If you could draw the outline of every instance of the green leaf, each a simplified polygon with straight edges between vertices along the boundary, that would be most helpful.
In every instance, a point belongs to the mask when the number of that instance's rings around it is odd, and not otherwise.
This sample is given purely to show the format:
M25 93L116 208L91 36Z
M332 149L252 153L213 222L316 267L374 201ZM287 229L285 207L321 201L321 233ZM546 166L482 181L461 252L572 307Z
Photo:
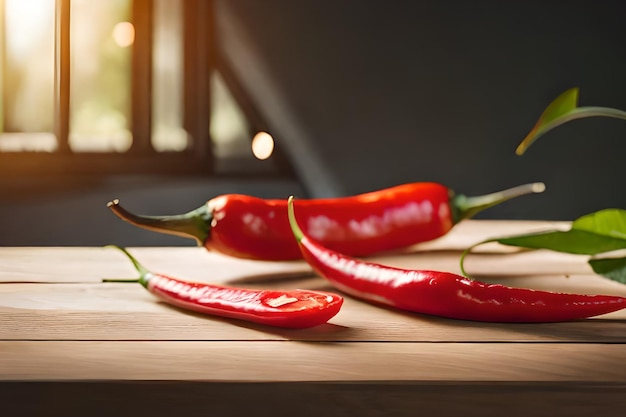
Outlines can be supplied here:
M613 238L626 240L626 210L616 209L605 209L580 217L573 222L572 229L586 231Z
M494 240L505 245L536 249L545 249L567 253L594 255L620 249L626 249L626 210L616 209L605 209L600 211L583 216L574 221L570 230L566 231L549 231L495 239Z
M560 95L546 108L535 125L518 146L516 150L516 155L522 155L539 138L551 130L561 125L573 120L591 117L608 117L622 119L626 120L626 112L621 110L607 107L578 107L578 102L579 88L571 88Z
M600 275L621 283L626 284L626 257L622 258L601 258L588 260L594 272Z
M526 248L531 249L544 249L566 253L593 255L626 248L626 240L613 238L608 236L581 230L572 229L568 231L554 231L538 233L495 239L496 242L506 245Z
M537 249L547 249L555 251L578 254L586 254L593 255L626 248L626 210L616 209L605 209L578 218L573 222L570 231L549 231L495 239L493 240L506 245Z
M605 209L581 217L572 222L571 229L566 231L556 230L546 231L492 239L482 242L467 249L461 256L461 270L466 276L463 264L465 257L475 247L484 243L495 242L505 245L531 249L545 249L565 253L591 255L596 255L626 248L626 210L618 209ZM596 273L617 281L626 283L626 258L597 258L589 260L590 264Z

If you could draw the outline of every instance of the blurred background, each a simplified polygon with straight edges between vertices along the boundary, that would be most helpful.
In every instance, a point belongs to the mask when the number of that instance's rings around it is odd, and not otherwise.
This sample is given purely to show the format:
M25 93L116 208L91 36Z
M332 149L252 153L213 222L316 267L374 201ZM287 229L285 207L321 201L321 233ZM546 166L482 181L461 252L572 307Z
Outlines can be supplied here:
M565 125L543 137L521 158L513 151L551 101L570 87L580 87L580 105L626 108L626 3L621 0L466 1L300 0L0 0L0 10L0 245L195 245L193 241L141 230L119 220L105 206L114 197L132 212L155 215L184 213L223 193L244 193L268 198L344 196L414 181L438 181L463 194L483 194L527 182L544 181L547 192L514 200L480 214L479 218L568 220L607 207L626 208L626 194L620 191L626 147L626 121L602 118L580 120Z

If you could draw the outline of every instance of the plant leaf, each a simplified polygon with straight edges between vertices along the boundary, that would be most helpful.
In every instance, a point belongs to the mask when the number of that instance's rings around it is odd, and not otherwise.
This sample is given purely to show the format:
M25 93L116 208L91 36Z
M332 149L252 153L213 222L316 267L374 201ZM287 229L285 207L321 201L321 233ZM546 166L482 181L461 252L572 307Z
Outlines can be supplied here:
M461 271L466 275L463 265L465 257L475 247L484 243L495 242L505 245L531 249L545 249L565 253L591 255L596 255L626 248L626 210L618 209L604 209L581 217L573 221L570 230L565 231L557 230L545 231L506 237L489 239L467 249L461 256ZM589 260L590 264L596 273L614 280L626 283L626 258L597 258Z
M598 258L589 260L589 263L595 273L621 283L626 284L626 257L622 258Z
M551 130L561 125L573 120L591 117L610 117L626 120L626 112L621 110L607 107L578 107L578 101L579 89L575 87L564 92L551 102L541 115L535 125L518 146L515 151L517 155L523 155L528 148L539 138Z
M499 243L511 246L516 246L535 249L547 249L566 253L594 255L620 249L626 249L626 210L616 209L605 209L578 218L573 222L570 231L548 231L495 239Z
M626 210L616 209L613 208L609 209L604 209L581 217L575 220L572 225L572 228L577 230L586 231L618 239L626 240Z
M626 248L626 240L614 238L609 236L581 230L572 229L568 231L552 231L495 239L494 240L501 244L531 249L544 249L566 253L593 255Z

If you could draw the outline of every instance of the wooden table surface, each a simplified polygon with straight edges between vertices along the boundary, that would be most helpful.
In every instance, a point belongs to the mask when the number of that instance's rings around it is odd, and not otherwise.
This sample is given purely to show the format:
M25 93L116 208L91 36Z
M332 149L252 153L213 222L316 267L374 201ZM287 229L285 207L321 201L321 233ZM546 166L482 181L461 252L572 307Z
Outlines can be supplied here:
M328 324L305 330L284 330L185 312L161 303L138 284L100 282L103 278L135 278L133 266L118 250L94 247L2 247L0 253L0 411L1 416L26 415L203 415L357 415L485 415L506 413L516 415L623 415L626 404L626 310L576 322L540 324L499 324L458 321L396 311L375 306L347 297L342 309ZM190 280L263 288L287 288L332 289L302 262L260 262L234 259L193 247L154 247L128 249L149 269ZM489 243L466 260L467 271L479 279L516 286L570 292L626 295L626 286L593 275L584 257L544 251L519 251ZM381 256L372 259L391 265L458 272L460 251L484 238L568 226L561 222L501 221L472 220L461 223L445 238L418 246L406 253Z

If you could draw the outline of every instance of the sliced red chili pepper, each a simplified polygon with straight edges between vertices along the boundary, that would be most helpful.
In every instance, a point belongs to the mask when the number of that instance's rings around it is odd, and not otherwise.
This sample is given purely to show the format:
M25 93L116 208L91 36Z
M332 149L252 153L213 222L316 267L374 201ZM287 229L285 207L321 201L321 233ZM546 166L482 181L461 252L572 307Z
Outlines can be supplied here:
M304 234L297 224L291 197L288 204L288 214L293 233L299 243L304 258L314 270L329 281L337 288L354 297L408 311L456 319L493 322L554 322L574 320L600 315L626 308L626 298L617 296L568 294L511 287L474 281L453 273L435 271L402 269L358 260L329 249Z
M472 197L456 195L446 187L437 183L423 182L402 185L374 192L344 198L299 200L297 204L301 219L308 234L330 248L352 256L366 256L385 251L400 249L418 243L435 239L445 234L459 221L473 216L480 211L515 197L531 193L542 192L545 187L542 183L527 184L484 196ZM107 204L116 215L134 225L154 231L194 238L208 249L236 257L266 260L288 260L301 258L301 253L291 233L287 216L286 200L275 199L267 200L245 195L227 194L209 200L207 204L186 214L173 216L140 216L132 214L120 206L118 199Z
M108 282L138 282L154 295L169 304L192 311L279 327L298 329L316 326L325 323L339 313L344 298L336 294L326 292L305 290L259 290L224 286L204 283L190 282L161 274L151 272L142 265L124 248L115 246L127 255L141 276L135 280L104 280Z

